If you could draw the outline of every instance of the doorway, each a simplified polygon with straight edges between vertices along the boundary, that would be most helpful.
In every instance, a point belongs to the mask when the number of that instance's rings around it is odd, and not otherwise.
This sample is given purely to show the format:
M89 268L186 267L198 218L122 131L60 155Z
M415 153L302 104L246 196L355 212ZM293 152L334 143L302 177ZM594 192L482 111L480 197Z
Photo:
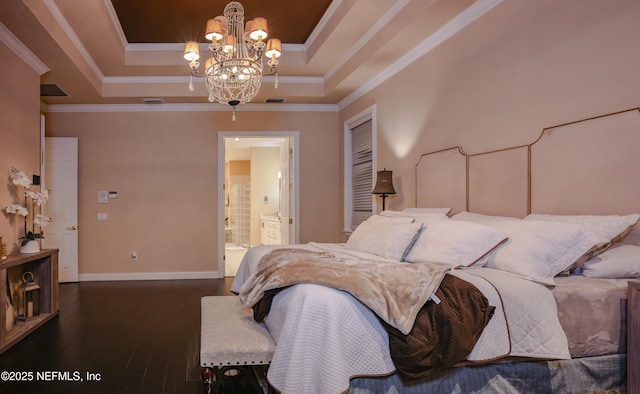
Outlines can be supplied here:
M250 247L262 244L288 244L297 242L297 175L297 132L219 132L219 176L221 186L219 190L219 216L220 220L219 233L219 261L218 268L223 276L235 276L239 265L245 253ZM265 233L265 224L269 231Z

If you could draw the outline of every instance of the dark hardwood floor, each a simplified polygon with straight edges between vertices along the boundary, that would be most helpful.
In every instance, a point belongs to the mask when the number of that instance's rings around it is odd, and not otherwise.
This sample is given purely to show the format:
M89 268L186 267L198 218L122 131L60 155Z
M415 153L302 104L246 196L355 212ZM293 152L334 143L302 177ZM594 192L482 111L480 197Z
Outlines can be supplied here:
M60 284L60 314L0 356L0 372L9 371L21 373L30 382L16 382L0 381L0 394L37 393L88 393L93 394L110 393L203 393L199 363L200 297L212 295L228 295L231 278L221 279L193 280L97 282ZM247 392L240 384L224 386L224 392L242 393Z

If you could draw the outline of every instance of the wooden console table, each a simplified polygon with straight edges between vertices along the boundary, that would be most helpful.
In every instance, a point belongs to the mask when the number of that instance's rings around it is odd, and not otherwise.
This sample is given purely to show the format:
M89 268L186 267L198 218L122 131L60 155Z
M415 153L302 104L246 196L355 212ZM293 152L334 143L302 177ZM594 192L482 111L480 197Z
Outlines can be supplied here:
M6 260L0 262L0 354L2 353L54 317L59 313L58 258L58 249L49 249L34 253L9 255ZM12 276L19 274L20 278L25 271L32 271L40 288L39 301L40 310L39 315L27 321L16 320L15 325L7 332L6 327L6 312L7 277L10 272Z

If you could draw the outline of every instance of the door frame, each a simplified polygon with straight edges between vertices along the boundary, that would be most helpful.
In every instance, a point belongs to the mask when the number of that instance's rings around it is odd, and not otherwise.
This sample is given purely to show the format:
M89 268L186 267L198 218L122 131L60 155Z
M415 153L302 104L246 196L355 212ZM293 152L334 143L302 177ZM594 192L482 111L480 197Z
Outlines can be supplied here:
M225 216L225 186L224 182L225 178L225 138L287 138L292 141L293 151L292 159L293 169L293 201L290 201L290 216L293 220L291 226L293 227L289 237L289 243L299 243L299 144L299 132L295 131L218 131L218 228L218 271L223 278L225 274L225 224L223 219Z

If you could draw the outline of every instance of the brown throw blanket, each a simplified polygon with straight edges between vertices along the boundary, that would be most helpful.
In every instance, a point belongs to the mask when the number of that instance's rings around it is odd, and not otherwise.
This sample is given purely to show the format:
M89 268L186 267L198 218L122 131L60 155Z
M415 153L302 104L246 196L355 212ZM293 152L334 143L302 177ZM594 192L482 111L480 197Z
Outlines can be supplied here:
M247 305L253 307L255 320L261 321L269 311L272 298L281 290L289 286L302 283L320 284L346 291L368 307L379 317L389 336L390 353L400 377L405 383L412 383L423 379L465 360L479 338L495 309L475 286L455 276L445 274L450 267L425 263L415 264L343 259L326 252L317 252L300 249L277 249L262 257L255 273L248 278L240 289L240 299ZM434 291L440 303L427 302Z
M470 283L452 275L446 275L436 293L441 302L437 304L431 302L424 305L417 317L413 328L409 334L405 335L383 322L389 336L390 355L396 367L399 376L405 383L423 380L436 373L447 369L459 362L463 362L472 350L486 325L493 315L495 309L478 289Z

